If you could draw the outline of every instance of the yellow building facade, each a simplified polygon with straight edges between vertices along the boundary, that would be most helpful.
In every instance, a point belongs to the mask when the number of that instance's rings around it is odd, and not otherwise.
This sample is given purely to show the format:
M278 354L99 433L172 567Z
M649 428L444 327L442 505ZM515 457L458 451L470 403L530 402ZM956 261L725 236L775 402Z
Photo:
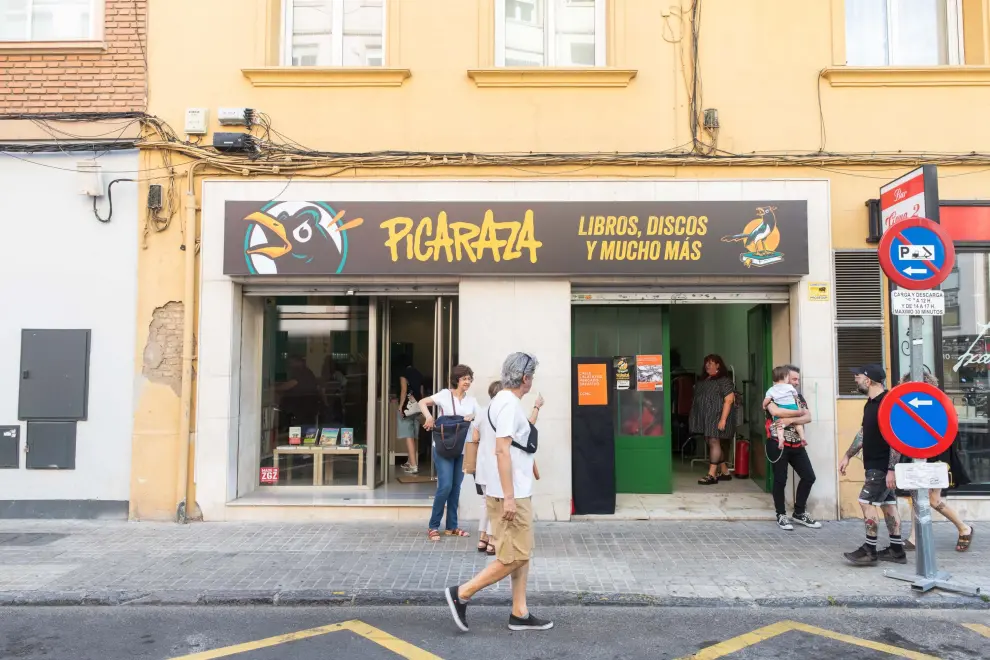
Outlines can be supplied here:
M437 391L456 361L472 365L479 402L511 349L537 355L544 399L538 518L562 520L599 511L582 490L614 467L614 516L658 517L685 505L696 517L772 517L759 417L749 411L765 389L767 365L798 363L815 420L807 429L817 480L808 508L823 520L857 515L862 463L841 477L835 466L859 427L864 398L853 395L848 367L873 357L895 376L902 339L887 315L887 283L878 275L868 204L885 184L926 163L937 166L939 199L978 210L990 187L990 129L976 117L990 101L990 1L933 0L929 12L909 20L893 0L853 8L851 0L664 0L152 0L149 5L149 112L171 129L150 133L142 152L141 200L161 194L139 249L136 398L130 503L131 519L303 519L336 518L422 520L429 506L429 439L419 437L420 475L400 470L410 459L395 423L399 372L413 365ZM556 228L540 221L587 203L589 214L664 213L663 204L711 217L705 255L723 248L716 213L748 213L800 203L801 243L778 264L759 265L784 248L740 244L741 265L684 265L658 247L657 266L612 267L554 250ZM357 237L394 217L432 217L425 236L439 230L438 212L487 204L535 204L536 237L554 268L443 263L441 246L412 265L414 235L396 241L391 263L359 252ZM699 371L705 353L727 353L743 399L738 436L749 441L750 470L743 471L737 443L725 446L730 467L747 477L699 490L706 450L691 434L678 376ZM352 235L350 270L265 270L257 264L263 228L236 241L238 217L261 212L269 226L281 216L286 248L302 202L324 202L313 213L344 255L341 236ZM986 379L986 369L953 381L971 428L965 447L976 487L954 498L965 515L990 516L990 476L983 480L986 419L973 383ZM588 355L608 362L611 438L605 450L577 436L581 421L573 360ZM944 347L981 334L989 284L976 232L965 276L980 281L959 289L958 333L943 329L936 353L950 374L957 357ZM616 357L662 355L664 380L654 398L613 384ZM213 150L219 132L251 134L255 151ZM350 229L335 203L373 204ZM320 400L312 410L286 393L310 381ZM711 504L718 490L738 495L738 511ZM461 495L462 511L475 511L476 496L468 478ZM248 108L250 126L218 123ZM343 451L344 430L354 435L353 450ZM299 225L296 246L312 230Z

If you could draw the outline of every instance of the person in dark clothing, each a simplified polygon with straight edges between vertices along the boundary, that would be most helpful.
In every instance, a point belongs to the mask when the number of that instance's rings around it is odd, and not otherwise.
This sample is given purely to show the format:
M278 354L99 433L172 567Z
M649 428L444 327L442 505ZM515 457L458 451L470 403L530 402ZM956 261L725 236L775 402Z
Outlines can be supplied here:
M319 387L317 378L307 365L304 359L298 355L291 355L288 361L288 379L274 387L280 396L280 407L291 419L290 424L301 425L316 424L316 419L320 408Z
M793 531L792 521L813 529L821 528L821 523L812 518L806 511L807 502L816 479L815 473L805 445L796 434L785 434L784 448L779 448L776 436L771 431L767 424L766 455L772 464L773 474L773 495L778 528L787 531ZM811 416L806 400L798 392L798 411L780 407L771 401L767 407L767 413L773 417L781 418L788 424L807 424L811 422ZM793 468L800 479L796 493L792 518L786 517L785 497L789 466ZM793 365L784 365L773 370L775 375L786 373L786 380L796 390L800 390L800 369Z
M867 396L861 428L839 464L839 472L844 476L850 460L862 450L865 473L865 482L859 498L864 515L866 530L866 542L853 552L844 553L845 558L853 564L862 565L874 565L880 560L903 564L907 562L901 531L901 523L896 500L894 466L899 462L901 454L889 445L881 432L878 413L880 405L887 393L884 382L887 376L881 365L868 365L853 370L858 389ZM878 551L878 507L882 510L890 540L890 547Z
M400 373L399 380L399 389L397 431L397 438L405 440L407 448L407 462L400 467L407 473L413 475L418 474L418 441L420 425L422 417L418 410L418 402L425 397L422 373L406 359L407 364ZM411 407L416 411L407 415L406 410Z

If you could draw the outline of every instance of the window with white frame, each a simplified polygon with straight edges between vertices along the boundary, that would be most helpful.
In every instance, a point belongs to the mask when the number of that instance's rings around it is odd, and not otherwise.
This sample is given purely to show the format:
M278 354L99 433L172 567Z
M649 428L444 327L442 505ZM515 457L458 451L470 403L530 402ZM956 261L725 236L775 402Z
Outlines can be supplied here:
M852 66L910 66L955 65L964 63L963 49L961 0L845 0L846 26L846 64Z
M283 23L285 27L283 63L290 66L310 66L379 67L384 65L385 0L284 0L284 12Z
M605 65L605 0L496 0L496 18L495 61L498 66L564 67L569 66L592 67Z
M98 32L96 22L99 16L97 2L103 0L0 0L0 41L38 41L42 42L63 41L80 41L96 39Z

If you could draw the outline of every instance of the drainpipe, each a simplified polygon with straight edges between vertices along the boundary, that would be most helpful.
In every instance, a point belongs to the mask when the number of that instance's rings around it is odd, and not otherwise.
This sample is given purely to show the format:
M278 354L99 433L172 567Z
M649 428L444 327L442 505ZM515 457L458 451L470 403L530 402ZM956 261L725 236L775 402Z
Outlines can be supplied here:
M195 171L199 162L190 165L187 175L188 179L185 207L185 222L184 243L180 248L185 251L184 276L182 353L181 393L181 411L179 431L179 458L177 488L177 498L179 502L177 510L177 521L183 523L188 522L190 507L195 507L195 503L192 499L193 481L190 468L192 439L191 428L192 393L196 301L195 296L195 282L197 209L195 191Z

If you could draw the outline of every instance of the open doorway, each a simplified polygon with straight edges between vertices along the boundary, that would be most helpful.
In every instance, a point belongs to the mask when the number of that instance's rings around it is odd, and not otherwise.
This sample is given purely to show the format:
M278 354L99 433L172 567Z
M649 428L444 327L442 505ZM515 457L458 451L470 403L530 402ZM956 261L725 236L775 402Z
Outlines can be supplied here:
M737 494L766 492L770 487L764 449L765 418L762 409L762 401L770 383L772 349L769 306L738 303L673 306L669 308L670 348L673 493L700 493ZM711 450L703 435L697 433L699 423L705 416L705 397L699 383L705 376L705 358L710 355L719 356L724 364L738 401L729 416L728 427L721 438L720 449L731 478L707 485L698 483L709 470ZM739 440L748 440L748 456L739 455Z
M379 432L376 447L375 486L384 486L389 497L424 498L431 497L435 489L435 474L432 458L430 433L422 429L422 416L400 415L400 401L404 380L407 390L418 400L445 387L450 370L456 362L457 330L457 298L448 296L380 298L378 371L379 393Z

